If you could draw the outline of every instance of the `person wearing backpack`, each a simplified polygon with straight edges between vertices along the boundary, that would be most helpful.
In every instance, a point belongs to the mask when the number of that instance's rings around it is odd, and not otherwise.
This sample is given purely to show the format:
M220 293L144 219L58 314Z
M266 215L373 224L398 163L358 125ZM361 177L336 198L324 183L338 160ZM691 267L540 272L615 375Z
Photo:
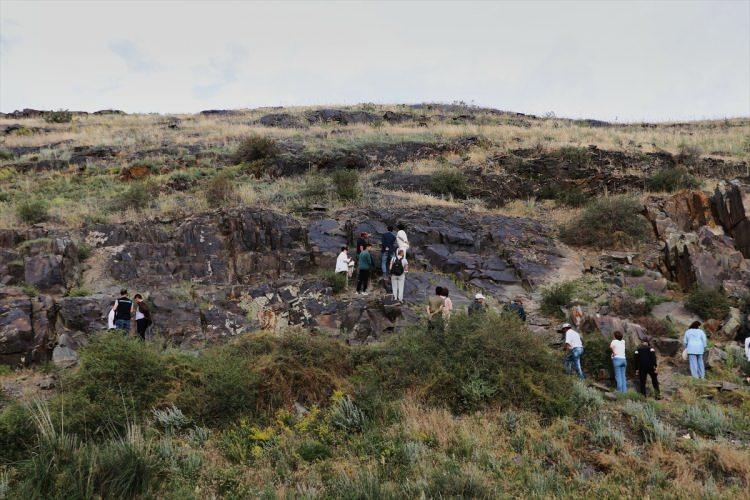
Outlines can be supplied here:
M128 297L128 293L127 289L122 289L120 292L120 296L114 303L111 310L115 312L114 325L116 329L124 330L127 336L130 330L130 323L133 306L133 302Z
M403 297L405 281L405 276L408 271L408 262L405 256L405 251L402 249L398 249L396 255L390 260L389 271L391 277L392 291L394 299L399 302L403 302Z
M141 340L145 340L145 335L146 331L151 324L152 323L150 310L143 298L141 294L137 294L134 296L135 304L135 309L136 329Z

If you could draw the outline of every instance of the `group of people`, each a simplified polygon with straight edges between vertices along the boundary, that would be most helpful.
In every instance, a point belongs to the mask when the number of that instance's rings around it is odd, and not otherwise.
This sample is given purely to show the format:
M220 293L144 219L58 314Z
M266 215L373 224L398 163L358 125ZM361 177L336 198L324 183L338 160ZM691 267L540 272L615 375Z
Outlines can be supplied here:
M109 329L116 329L123 330L126 334L130 332L131 326L131 321L134 317L136 326L136 332L141 340L145 340L146 332L148 328L152 323L152 317L150 309L148 305L141 294L135 294L132 300L129 298L127 289L122 289L119 296L114 302L108 316L108 325Z
M380 269L384 280L390 279L394 299L402 303L406 276L408 268L407 252L409 248L409 242L404 223L397 226L398 231L394 234L394 226L388 226L386 231L381 238ZM342 246L336 261L335 272L346 277L347 281L356 273L356 293L366 295L371 279L378 268L372 252L372 245L369 240L370 235L366 232L362 232L357 240L355 258L350 258L348 247Z
M691 376L700 379L705 379L704 355L708 345L707 336L699 321L694 321L684 333L682 341L684 349L682 358L688 361ZM636 374L639 380L639 389L642 394L647 395L647 379L650 377L657 399L660 395L657 366L658 364L656 352L647 337L633 353L632 359L636 367ZM564 348L567 353L565 360L565 368L569 373L574 372L583 380L584 376L581 366L581 358L584 352L584 347L579 333L573 329L569 323L565 323L557 330L564 335ZM626 347L622 332L615 331L609 346L617 392L627 392L627 379L626 374L627 364ZM745 342L745 349L748 362L750 359L750 336Z

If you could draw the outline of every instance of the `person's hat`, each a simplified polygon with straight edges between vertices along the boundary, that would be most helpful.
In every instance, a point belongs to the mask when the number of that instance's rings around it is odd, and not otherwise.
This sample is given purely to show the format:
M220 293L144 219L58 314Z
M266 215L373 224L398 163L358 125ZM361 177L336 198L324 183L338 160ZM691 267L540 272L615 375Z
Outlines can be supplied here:
M560 332L573 327L568 323L564 323L560 325L557 330L559 332Z
M475 299L477 300L481 300L485 299L485 297L482 293L478 293L475 295Z

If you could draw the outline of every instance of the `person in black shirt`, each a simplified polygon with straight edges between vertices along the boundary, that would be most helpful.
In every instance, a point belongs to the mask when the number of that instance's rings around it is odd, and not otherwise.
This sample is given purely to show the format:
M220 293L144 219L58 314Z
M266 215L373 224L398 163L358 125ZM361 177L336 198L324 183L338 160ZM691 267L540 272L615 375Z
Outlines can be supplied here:
M657 358L655 350L651 347L648 338L634 352L634 357L636 368L636 374L639 378L640 386L640 391L644 396L647 395L646 382L647 376L650 376L655 392L656 399L660 399L660 393L659 384L657 376Z
M507 311L515 313L524 323L526 320L526 313L521 300L518 296L514 300L505 307Z
M393 231L393 226L389 225L387 228L387 232L382 235L381 240L381 268L384 281L389 273L389 265L392 259L395 255L396 237Z
M120 296L114 303L112 309L115 313L114 323L115 328L123 330L127 333L130 331L130 321L133 308L133 302L128 297L128 293L127 289L122 289L120 292Z
M141 340L145 340L146 331L152 322L150 309L144 300L141 294L137 294L134 296L135 308L136 330Z

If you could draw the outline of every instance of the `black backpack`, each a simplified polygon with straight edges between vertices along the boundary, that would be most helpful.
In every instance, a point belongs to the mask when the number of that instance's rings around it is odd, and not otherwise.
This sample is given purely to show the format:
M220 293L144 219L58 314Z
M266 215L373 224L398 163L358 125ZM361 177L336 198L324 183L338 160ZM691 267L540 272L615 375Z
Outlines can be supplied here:
M404 267L402 261L402 259L398 258L396 258L393 263L391 267L391 275L396 276L401 276L404 272Z

